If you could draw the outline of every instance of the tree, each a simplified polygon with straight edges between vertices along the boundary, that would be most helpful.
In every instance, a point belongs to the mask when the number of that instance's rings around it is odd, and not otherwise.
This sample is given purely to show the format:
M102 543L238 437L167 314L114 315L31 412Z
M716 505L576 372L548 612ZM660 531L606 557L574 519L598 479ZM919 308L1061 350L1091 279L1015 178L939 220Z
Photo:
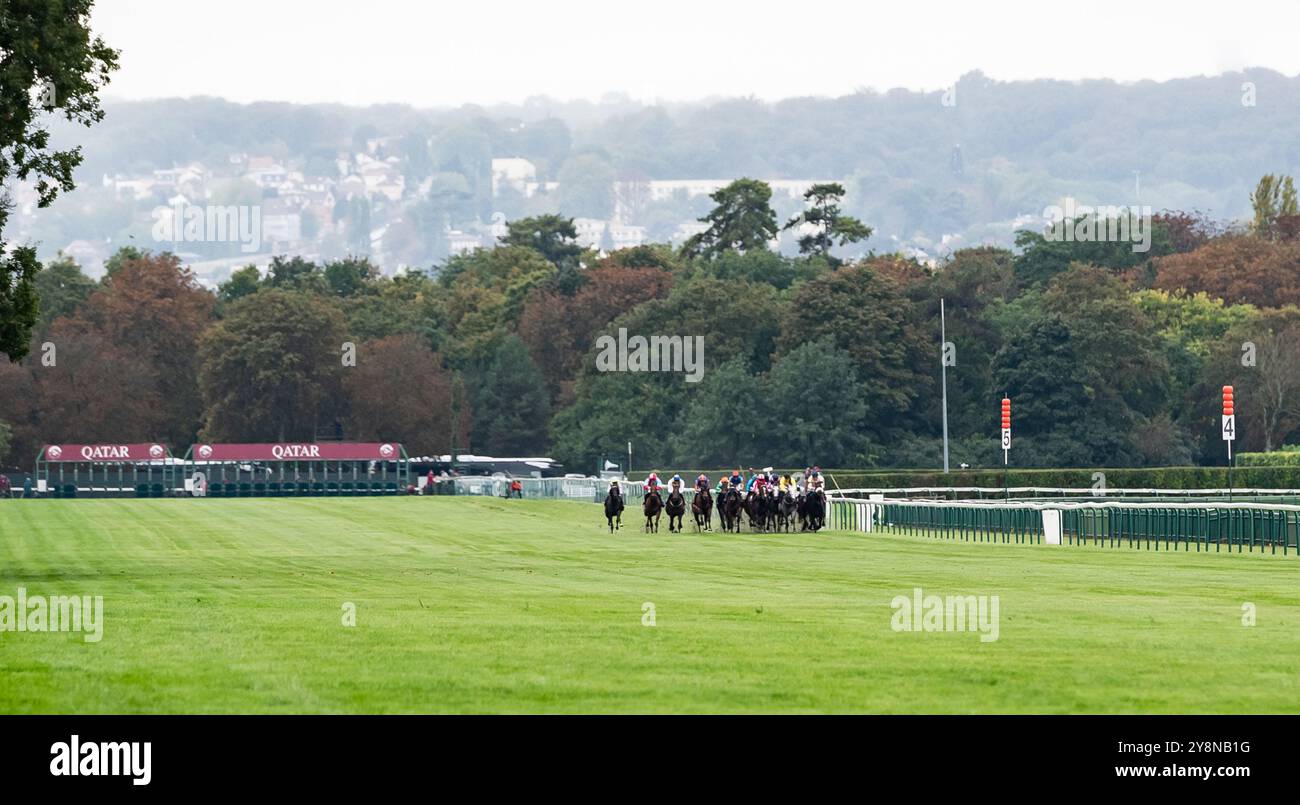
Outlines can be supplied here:
M565 161L558 173L559 188L557 193L559 208L565 214L588 218L607 219L613 214L615 172L606 159L595 153L587 153L571 157Z
M1211 434L1206 449L1213 452L1208 458L1222 458L1222 444L1213 436L1219 429L1218 409L1219 391L1222 385L1233 385L1237 394L1239 435L1236 448L1273 450L1285 443L1286 437L1300 429L1300 309L1284 308L1262 312L1254 319L1237 325L1219 342L1220 346L1207 362L1202 382L1193 392L1198 402L1194 427L1197 432ZM1251 361L1246 360L1245 346L1249 346Z
M709 225L707 230L688 239L683 247L683 254L688 257L714 258L729 251L767 250L769 242L777 238L778 228L775 212L770 207L771 187L762 181L742 177L710 195L716 206L710 213L698 220Z
M798 287L782 318L778 352L782 355L795 351L802 344L826 340L848 353L869 405L869 430L882 443L917 418L917 402L930 390L933 380L927 367L933 364L933 354L910 320L907 303L896 283L865 266L854 266L825 275Z
M530 218L525 218L507 223L507 233L499 239L503 245L531 248L541 254L543 258L557 267L574 267L582 253L582 247L576 242L577 232L572 219L557 214L547 214Z
M53 366L32 368L35 422L33 430L37 443L169 441L161 431L163 417L159 415L164 400L159 392L156 370L143 355L116 343L70 319L58 319L47 337L57 345L57 360Z
M1212 240L1194 251L1165 256L1156 261L1155 287L1167 291L1185 291L1190 294L1202 292L1231 304L1245 303L1260 307L1300 304L1300 242L1275 240L1249 235L1227 235Z
M452 444L466 445L469 438L469 410L463 410L456 425L451 415L452 393L452 375L443 366L441 359L420 336L405 334L367 341L359 344L356 366L344 369L344 386L349 403L347 431L354 439L401 442L412 456L439 455L450 451Z
M566 404L571 401L572 387L584 358L592 346L597 332L617 317L641 303L666 296L672 284L672 275L657 268L633 268L599 267L586 270L582 287L570 297L556 290L539 286L532 291L519 318L518 332L544 376L553 401Z
M521 340L517 336L509 335L502 340L476 389L474 408L476 412L471 443L475 448L490 455L521 456L535 455L545 451L547 444L547 425L550 415L549 402L541 374Z
M7 0L0 8L0 110L0 188L13 176L22 182L33 178L40 208L48 207L59 193L74 190L73 172L83 162L80 147L55 151L50 144L50 132L42 122L42 114L60 111L68 121L89 126L103 119L98 93L108 83L111 72L118 68L118 53L89 31L91 0L68 0L56 4L45 0ZM16 362L28 353L31 331L38 322L39 308L35 283L40 268L34 248L23 246L8 251L0 241L0 351ZM0 234L9 216L9 199L0 195Z
M1261 178L1251 196L1253 214L1252 231L1261 237L1272 238L1277 237L1279 220L1300 213L1300 208L1297 204L1297 196L1292 176L1267 174Z
M96 287L96 283L84 274L76 262L69 257L60 254L59 258L49 263L37 274L35 286L40 306L39 332L46 332L56 318L72 315Z
M211 322L215 300L189 269L181 266L178 258L170 254L144 256L123 262L83 304L61 333L76 331L96 341L124 351L138 361L148 379L140 382L139 394L153 397L158 401L147 409L148 437L180 445L197 435L203 406L198 392L198 338ZM53 338L62 359L63 344Z
M316 295L270 288L231 303L225 319L205 330L200 341L199 385L206 403L204 437L214 441L314 441L317 424L332 421L338 415L342 396L342 345L345 340L344 317L334 302Z
M868 409L863 387L856 379L853 357L827 340L802 344L782 356L774 365L766 380L763 406L784 415L760 425L759 439L768 453L768 461L787 466L806 466L811 463L832 466L863 466L867 461L868 446L866 420ZM810 404L809 389L815 390L815 400Z
M757 376L752 374L743 358L733 358L707 373L686 411L681 423L679 455L692 465L704 467L722 467L771 460L767 438L777 425L752 416L751 412L765 409L776 410L762 393Z
M218 299L223 304L231 302L257 292L261 286L261 274L255 265L249 265L232 272L229 279L218 286Z
M834 260L830 255L831 248L836 245L841 246L865 240L872 234L872 228L857 219L840 213L840 201L846 192L844 187L837 183L813 184L802 196L811 206L787 222L783 229L788 230L806 226L812 227L815 231L800 236L798 241L801 254L815 254Z
M299 256L286 256L276 255L272 260L264 284L270 288L299 291L321 294L329 293L330 287L321 268L316 263Z
M378 268L371 263L367 257L348 257L341 260L335 260L327 263L324 269L324 277L331 291L336 295L342 297L354 296L366 288L380 273Z

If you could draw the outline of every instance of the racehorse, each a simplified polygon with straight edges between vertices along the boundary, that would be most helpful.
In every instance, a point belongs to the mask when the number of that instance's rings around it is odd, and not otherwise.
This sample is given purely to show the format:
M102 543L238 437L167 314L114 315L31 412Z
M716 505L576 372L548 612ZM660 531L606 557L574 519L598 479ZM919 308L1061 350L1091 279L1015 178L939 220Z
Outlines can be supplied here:
M739 532L741 521L741 513L743 509L743 501L739 492L734 489L728 489L719 500L718 507L724 531L734 531Z
M713 501L710 491L706 486L698 489L693 499L691 507L697 530L711 530L711 524L713 505Z
M793 495L787 490L782 490L776 499L777 513L776 525L778 530L783 529L788 533L798 505Z
M646 533L657 533L659 525L659 521L664 504L662 499L657 491L645 493L643 504L643 512L646 518L645 529Z
M616 495L611 492L606 497L604 501L604 510L611 533L617 528L621 528L621 515L624 509L624 501L622 495Z
M673 489L669 494L666 502L664 508L669 517L669 522L670 532L680 532L682 529L682 522L686 509L686 501L683 493L677 489Z
M802 531L812 530L817 531L824 527L825 509L825 496L821 489L813 489L804 496L799 512Z
M765 520L769 531L775 531L779 530L779 525L778 520L780 513L780 509L778 495L770 489L764 497L763 501L765 508Z
M764 531L766 519L766 503L764 499L764 495L755 490L751 490L748 494L745 501L745 509L750 521L751 528L756 531Z

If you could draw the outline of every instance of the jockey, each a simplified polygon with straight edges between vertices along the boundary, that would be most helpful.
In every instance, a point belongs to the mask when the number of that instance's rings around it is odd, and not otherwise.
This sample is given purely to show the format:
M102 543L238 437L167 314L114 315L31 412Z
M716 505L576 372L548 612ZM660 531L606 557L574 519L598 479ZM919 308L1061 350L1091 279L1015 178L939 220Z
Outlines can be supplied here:
M707 491L710 487L709 479L706 474L701 474L696 478L695 487L697 491Z
M644 485L647 494L655 493L659 490L660 482L656 472L651 471Z
M728 479L725 475L719 479L716 496L720 498L729 490L729 483Z
M744 479L743 474L740 469L736 469L732 474L730 478L730 485L734 488L741 489L744 485Z
M670 481L673 491L679 492L682 482L681 476L678 474L674 474Z
M820 489L823 485L823 478L822 480L819 467L813 467L811 473L811 478L809 482L810 489L815 488Z
M782 475L779 480L778 483L780 491L788 493L792 491L793 481L790 474L787 472Z
M765 475L760 473L751 478L750 485L751 490L756 492L757 494L762 495L767 491L767 479Z

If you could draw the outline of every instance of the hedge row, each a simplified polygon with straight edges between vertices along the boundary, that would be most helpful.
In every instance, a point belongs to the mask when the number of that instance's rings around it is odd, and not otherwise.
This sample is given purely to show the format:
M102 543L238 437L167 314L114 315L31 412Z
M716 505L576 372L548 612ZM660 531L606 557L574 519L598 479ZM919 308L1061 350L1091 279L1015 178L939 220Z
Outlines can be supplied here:
M1237 457L1238 466L1261 467L1300 467L1300 448L1292 447L1278 451L1263 453L1254 452L1240 453Z

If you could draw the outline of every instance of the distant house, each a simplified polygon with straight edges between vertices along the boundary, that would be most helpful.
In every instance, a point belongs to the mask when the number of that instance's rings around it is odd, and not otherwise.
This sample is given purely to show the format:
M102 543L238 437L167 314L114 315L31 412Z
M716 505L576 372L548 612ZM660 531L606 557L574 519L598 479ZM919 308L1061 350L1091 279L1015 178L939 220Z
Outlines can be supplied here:
M250 157L247 162L244 177L261 188L277 187L285 182L288 178L288 171L269 157Z
M400 201L405 189L405 177L400 169L400 160L393 158L378 160L359 153L356 158L357 172L364 185L367 198L382 197L394 202Z
M595 249L599 248L608 223L604 219L581 218L574 218L573 222L576 233L576 241L585 248Z
M647 241L647 227L610 223L609 228L611 238L615 249L631 248L642 245Z
M503 188L509 187L522 194L526 192L527 185L536 180L536 167L532 162L526 159L515 157L495 158L491 159L492 185L492 196L498 196Z
M482 240L479 236L458 230L451 230L446 235L450 255L465 254L483 246Z
M289 245L296 244L302 240L302 224L301 207L291 202L280 199L271 199L262 204L261 212L262 240L264 244Z
M103 186L111 189L119 199L128 198L139 200L150 198L155 195L155 181L152 176L148 177L127 177L116 175L112 177L105 175L102 182Z

